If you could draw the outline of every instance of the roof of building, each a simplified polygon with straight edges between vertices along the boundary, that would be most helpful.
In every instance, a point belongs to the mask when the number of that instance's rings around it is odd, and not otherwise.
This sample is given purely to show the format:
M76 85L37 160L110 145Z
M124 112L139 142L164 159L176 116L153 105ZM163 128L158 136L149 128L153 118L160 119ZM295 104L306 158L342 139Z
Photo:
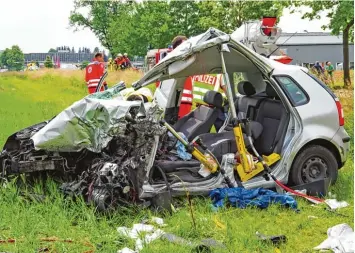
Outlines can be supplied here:
M304 32L300 33L282 33L280 37L275 44L282 45L316 45L314 44L321 45L329 45L342 44L342 35L337 36L330 33L324 32Z

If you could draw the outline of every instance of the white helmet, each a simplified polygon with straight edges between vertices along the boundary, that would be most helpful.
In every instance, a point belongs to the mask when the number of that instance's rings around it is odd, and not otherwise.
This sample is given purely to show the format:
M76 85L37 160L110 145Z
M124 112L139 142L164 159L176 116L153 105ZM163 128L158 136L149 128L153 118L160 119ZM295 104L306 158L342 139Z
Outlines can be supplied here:
M122 57L122 54L120 53L116 56L118 57Z
M124 53L124 56L128 56L128 54L126 53Z

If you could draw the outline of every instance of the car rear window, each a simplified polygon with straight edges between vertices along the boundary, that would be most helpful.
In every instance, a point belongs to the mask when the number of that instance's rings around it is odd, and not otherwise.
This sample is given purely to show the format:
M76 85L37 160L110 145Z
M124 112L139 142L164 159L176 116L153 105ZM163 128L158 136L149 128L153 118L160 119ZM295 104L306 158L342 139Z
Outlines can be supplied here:
M298 106L306 104L309 100L308 96L305 91L301 88L297 82L290 77L288 76L275 76L275 78L278 82L283 90L286 94L293 106Z
M332 99L336 99L337 98L336 96L329 87L315 76L313 74L305 72L305 73L318 83L320 85L334 98Z

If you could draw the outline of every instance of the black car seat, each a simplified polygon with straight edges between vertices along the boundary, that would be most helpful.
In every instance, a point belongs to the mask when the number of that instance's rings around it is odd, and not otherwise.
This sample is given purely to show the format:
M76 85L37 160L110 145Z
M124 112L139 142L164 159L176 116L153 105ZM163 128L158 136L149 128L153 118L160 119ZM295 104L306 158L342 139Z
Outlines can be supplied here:
M281 153L282 144L285 133L287 131L288 121L289 116L285 108L281 102L276 92L273 87L269 84L267 84L266 89L266 94L268 98L263 100L260 105L258 112L257 111L256 121L260 123L263 127L263 131L259 138L254 142L256 148L260 153L264 155L268 155L274 152Z
M261 97L253 97L256 93L255 87L248 81L242 81L237 85L238 91L242 96L238 97L235 102L235 106L238 118L240 119L249 118L253 141L254 141L260 136L263 131L263 127L258 121L253 120L260 102L265 98ZM199 135L202 141L214 154L217 158L221 158L224 154L229 153L233 153L237 152L237 149L232 125L230 123L225 129L225 131L220 133L210 133ZM243 134L246 147L250 148L251 144L246 135Z
M182 132L187 138L190 141L200 134L207 133L209 132L212 126L213 126L223 105L223 98L220 92L212 91L207 91L202 100L210 106L202 105L200 106L193 111L181 118L177 122L174 126L174 129L178 132Z

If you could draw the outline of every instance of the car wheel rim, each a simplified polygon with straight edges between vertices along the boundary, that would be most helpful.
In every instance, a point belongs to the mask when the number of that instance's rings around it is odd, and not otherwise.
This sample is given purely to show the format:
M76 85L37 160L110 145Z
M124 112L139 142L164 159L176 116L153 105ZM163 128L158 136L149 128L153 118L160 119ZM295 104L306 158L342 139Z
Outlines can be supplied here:
M301 176L302 180L304 183L308 183L323 179L327 176L327 166L326 162L322 159L318 157L312 157L305 162L302 167Z

